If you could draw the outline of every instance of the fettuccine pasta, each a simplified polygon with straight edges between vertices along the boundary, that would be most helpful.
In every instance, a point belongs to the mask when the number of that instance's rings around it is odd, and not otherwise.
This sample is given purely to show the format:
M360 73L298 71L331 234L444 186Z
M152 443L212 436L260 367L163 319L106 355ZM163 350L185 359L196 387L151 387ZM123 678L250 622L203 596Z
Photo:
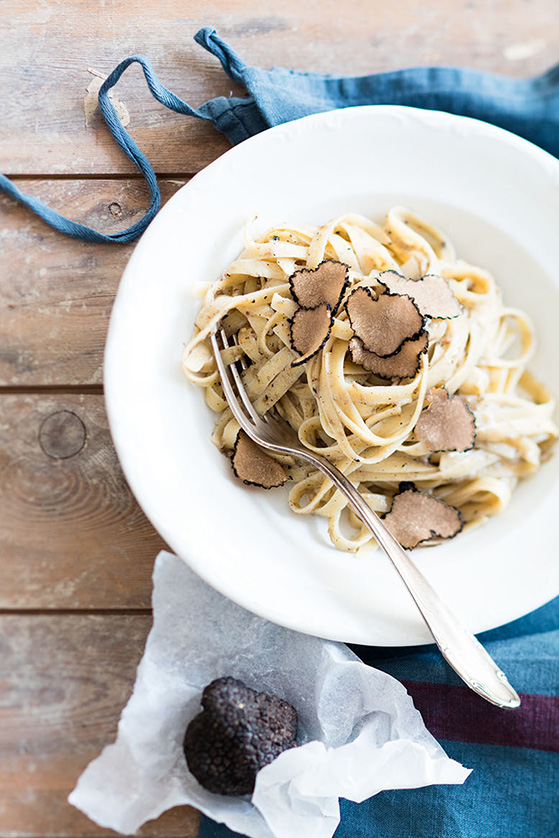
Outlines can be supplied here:
M387 512L402 480L408 481L458 509L467 528L483 522L506 507L517 481L536 472L557 434L552 396L526 369L534 348L534 329L524 312L506 306L495 280L487 271L458 259L446 235L402 206L389 210L383 227L358 214L347 214L320 226L278 226L257 239L248 224L244 251L208 289L195 324L195 334L185 348L182 367L188 379L204 388L207 405L219 415L212 440L226 455L233 450L239 427L225 401L209 341L210 332L221 320L229 335L237 335L238 345L223 352L227 362L243 357L248 363L243 382L256 409L262 415L274 406L296 431L304 446L329 458L349 478L379 515ZM387 381L378 378L353 361L347 346L353 335L344 302L357 286L379 289L379 273L390 269L413 279L434 273L445 278L463 310L459 316L447 319L427 318L428 350L421 355L418 373L412 378ZM304 364L293 366L299 355L291 346L290 321L297 309L288 280L300 268L316 268L325 258L348 265L350 282L323 348ZM331 541L339 550L354 551L374 538L347 505L347 501L320 472L299 461L273 455L290 469L289 505L294 513L325 516ZM475 417L475 444L470 450L433 453L415 436L416 425L434 386L463 397Z

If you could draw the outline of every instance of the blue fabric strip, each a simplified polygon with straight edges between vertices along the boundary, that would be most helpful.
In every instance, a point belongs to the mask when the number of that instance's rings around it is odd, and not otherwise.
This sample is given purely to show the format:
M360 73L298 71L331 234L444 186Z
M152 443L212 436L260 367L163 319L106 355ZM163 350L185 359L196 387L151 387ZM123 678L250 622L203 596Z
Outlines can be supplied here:
M150 91L159 102L175 112L211 121L234 145L270 127L311 114L348 106L379 104L398 104L445 111L474 117L507 129L537 144L554 155L559 157L559 65L539 77L521 80L452 67L415 68L354 78L342 76L295 72L282 68L262 69L247 65L233 49L219 37L212 27L204 27L196 35L194 40L219 59L229 78L246 88L248 95L244 97L216 97L195 110L159 82L149 61L140 54L127 58L114 69L99 91L99 105L107 125L119 146L145 177L150 192L150 205L143 218L122 232L108 235L66 218L33 196L23 193L5 175L0 175L0 190L26 206L58 231L76 238L99 243L124 243L135 239L146 229L160 207L160 194L153 168L120 122L107 94L131 63L140 63Z
M22 192L7 178L0 173L0 190L29 208L56 230L77 239L99 243L123 243L136 239L144 231L158 211L161 204L160 193L155 173L148 160L124 128L108 95L110 90L118 81L125 70L133 63L138 63L142 67L147 84L154 97L168 108L176 112L211 120L211 115L202 109L195 110L170 91L159 82L149 61L142 56L136 55L128 58L119 64L106 79L99 91L99 105L105 121L117 143L144 176L148 185L150 196L150 205L142 219L120 233L106 235L63 216L35 197Z

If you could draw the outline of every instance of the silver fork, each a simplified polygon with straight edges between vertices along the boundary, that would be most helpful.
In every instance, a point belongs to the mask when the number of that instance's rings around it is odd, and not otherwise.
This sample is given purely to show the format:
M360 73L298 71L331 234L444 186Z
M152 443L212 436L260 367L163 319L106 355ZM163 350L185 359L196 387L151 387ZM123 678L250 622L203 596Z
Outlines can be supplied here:
M240 426L252 440L265 449L279 453L292 455L308 462L325 474L346 497L357 514L369 529L396 569L408 589L444 658L471 689L489 702L501 708L515 709L520 705L520 698L500 669L477 639L465 629L427 581L386 526L344 474L324 457L304 448L293 429L279 416L268 413L263 417L258 414L249 399L236 364L225 365L218 342L218 332L214 331L211 341L226 400ZM221 328L219 335L223 349L230 347L225 331Z

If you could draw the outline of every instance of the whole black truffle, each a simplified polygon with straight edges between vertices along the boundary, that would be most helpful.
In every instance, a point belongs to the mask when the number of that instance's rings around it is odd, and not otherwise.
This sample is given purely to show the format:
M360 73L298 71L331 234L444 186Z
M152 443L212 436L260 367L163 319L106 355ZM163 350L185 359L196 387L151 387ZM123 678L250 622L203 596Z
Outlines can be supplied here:
M240 681L231 677L225 677L213 681L204 689L201 700L203 711L192 720L187 728L184 740L184 751L188 767L199 783L211 792L226 795L241 795L253 793L257 771L269 763L283 751L296 745L297 723L297 712L289 703L276 696L253 690Z

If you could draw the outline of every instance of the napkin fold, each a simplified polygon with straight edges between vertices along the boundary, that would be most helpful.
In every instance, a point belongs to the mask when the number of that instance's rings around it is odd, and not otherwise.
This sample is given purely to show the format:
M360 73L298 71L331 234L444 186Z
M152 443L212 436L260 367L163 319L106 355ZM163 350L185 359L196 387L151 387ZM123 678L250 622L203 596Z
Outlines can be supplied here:
M100 825L129 835L173 805L188 804L250 838L331 838L340 820L338 797L359 802L385 789L414 788L439 783L462 784L470 771L449 757L427 730L404 687L395 679L364 664L347 646L296 633L249 613L209 587L178 558L163 551L155 562L153 602L154 622L137 675L134 692L122 714L116 741L85 769L68 800ZM229 675L236 677L256 689L277 694L294 705L299 713L299 747L286 751L259 772L252 799L220 796L205 791L188 771L181 745L188 722L200 711L201 691L212 679Z

